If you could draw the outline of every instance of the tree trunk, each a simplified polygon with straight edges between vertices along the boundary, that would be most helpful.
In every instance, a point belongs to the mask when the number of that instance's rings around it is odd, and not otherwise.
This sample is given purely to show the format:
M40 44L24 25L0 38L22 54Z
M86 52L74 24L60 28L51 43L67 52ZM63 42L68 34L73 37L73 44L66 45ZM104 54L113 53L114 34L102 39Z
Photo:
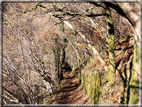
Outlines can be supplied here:
M129 19L130 20L134 30L133 29L134 35L134 54L133 63L133 67L132 74L129 87L130 87L130 93L129 102L127 103L132 104L138 104L140 102L139 99L139 93L138 91L136 92L135 90L137 89L138 90L139 86L139 82L140 68L139 52L140 44L140 15L137 14L132 11L133 7L130 5L128 4L130 3L118 3L121 8L122 8L126 15ZM138 6L140 6L139 2L137 5Z
M109 59L109 73L108 80L110 83L114 83L115 69L115 61L114 46L114 31L113 20L111 16L111 12L109 8L107 6L105 10L106 14L110 14L107 16L106 17L108 32L108 45Z

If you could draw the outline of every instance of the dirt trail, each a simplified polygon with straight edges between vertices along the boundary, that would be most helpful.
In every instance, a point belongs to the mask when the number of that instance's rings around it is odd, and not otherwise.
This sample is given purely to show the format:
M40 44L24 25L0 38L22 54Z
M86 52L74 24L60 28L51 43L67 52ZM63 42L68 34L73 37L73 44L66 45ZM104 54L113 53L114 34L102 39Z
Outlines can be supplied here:
M78 79L77 79L73 76L71 72L67 72L66 75L66 77L64 78L66 81L63 85L61 89L59 89L56 95L56 97L54 101L57 101L59 105L60 104L91 104L91 100L85 93L83 89L79 83Z

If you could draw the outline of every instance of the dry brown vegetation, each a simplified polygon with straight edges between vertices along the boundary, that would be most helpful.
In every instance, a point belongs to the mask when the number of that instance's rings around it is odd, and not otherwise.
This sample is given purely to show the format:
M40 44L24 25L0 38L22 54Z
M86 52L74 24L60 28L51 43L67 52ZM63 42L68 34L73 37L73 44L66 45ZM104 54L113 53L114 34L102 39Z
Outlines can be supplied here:
M115 10L111 9L111 13L114 24L114 32L115 40L114 38L115 70L116 68L115 77L115 82L111 88L108 79L109 66L108 37L108 23L105 16L106 15L96 16L95 15L104 13L105 10L103 6L98 6L91 3L2 3L3 19L3 88L3 104L92 104L127 104L131 103L138 104L139 80L137 80L139 74L132 76L132 70L134 74L133 64L134 65L133 59L136 54L138 55L136 51L136 44L140 42L135 41L135 34L133 26L128 19ZM130 83L132 77L138 83L132 87L137 97L134 102L131 99L130 88L131 90ZM137 3L129 5L136 7L132 11L137 14L138 14L139 7ZM98 54L94 54L94 48ZM78 78L78 80L74 78Z

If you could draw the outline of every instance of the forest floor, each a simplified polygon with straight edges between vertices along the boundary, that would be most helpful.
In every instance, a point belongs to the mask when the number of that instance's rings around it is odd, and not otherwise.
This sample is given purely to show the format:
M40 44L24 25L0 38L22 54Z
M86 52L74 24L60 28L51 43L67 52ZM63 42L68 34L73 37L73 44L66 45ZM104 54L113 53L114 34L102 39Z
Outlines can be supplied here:
M61 87L57 92L52 98L52 102L51 100L52 104L56 103L54 104L91 104L91 100L85 93L79 82L79 80L73 76L72 72L66 72L64 79L62 83L63 83Z

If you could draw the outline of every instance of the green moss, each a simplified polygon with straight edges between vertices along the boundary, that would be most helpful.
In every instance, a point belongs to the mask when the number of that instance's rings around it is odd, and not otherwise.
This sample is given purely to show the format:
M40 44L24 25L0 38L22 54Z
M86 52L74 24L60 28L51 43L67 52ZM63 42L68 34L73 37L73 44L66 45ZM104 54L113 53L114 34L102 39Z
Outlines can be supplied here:
M130 86L139 87L139 78L138 78L136 73L133 69L132 74L132 76L130 82Z
M113 78L115 74L115 61L114 46L114 29L113 20L111 16L111 13L110 8L107 7L105 10L105 14L106 13L110 15L106 16L106 20L108 24L107 26L108 30L108 45L109 59L109 68L110 68L109 72L109 76L108 81L113 82L114 82L114 78Z
M53 104L58 104L58 102L56 101L54 101Z
M84 87L85 83L85 76L82 72L81 77L81 86Z
M40 3L38 3L35 5L36 6L31 9L33 10L37 9L37 8Z
M135 93L135 89L133 88L131 88L130 91L130 99L129 104L139 104L139 93Z
M137 78L137 75L135 71L133 69L132 76L130 82L130 86L129 84L130 88L130 97L129 104L138 104L139 102L139 92L138 87L139 89L139 78Z
M63 80L61 84L57 87L57 90L61 89L63 85L66 81L67 80Z
M86 92L88 96L90 93L90 87L91 77L89 72L86 77L86 81L85 79L86 84L86 86L85 84L86 90L88 92Z
M91 77L90 90L90 94L89 95L91 98L94 97L94 89L95 87L94 83L95 79L93 74L92 73Z

